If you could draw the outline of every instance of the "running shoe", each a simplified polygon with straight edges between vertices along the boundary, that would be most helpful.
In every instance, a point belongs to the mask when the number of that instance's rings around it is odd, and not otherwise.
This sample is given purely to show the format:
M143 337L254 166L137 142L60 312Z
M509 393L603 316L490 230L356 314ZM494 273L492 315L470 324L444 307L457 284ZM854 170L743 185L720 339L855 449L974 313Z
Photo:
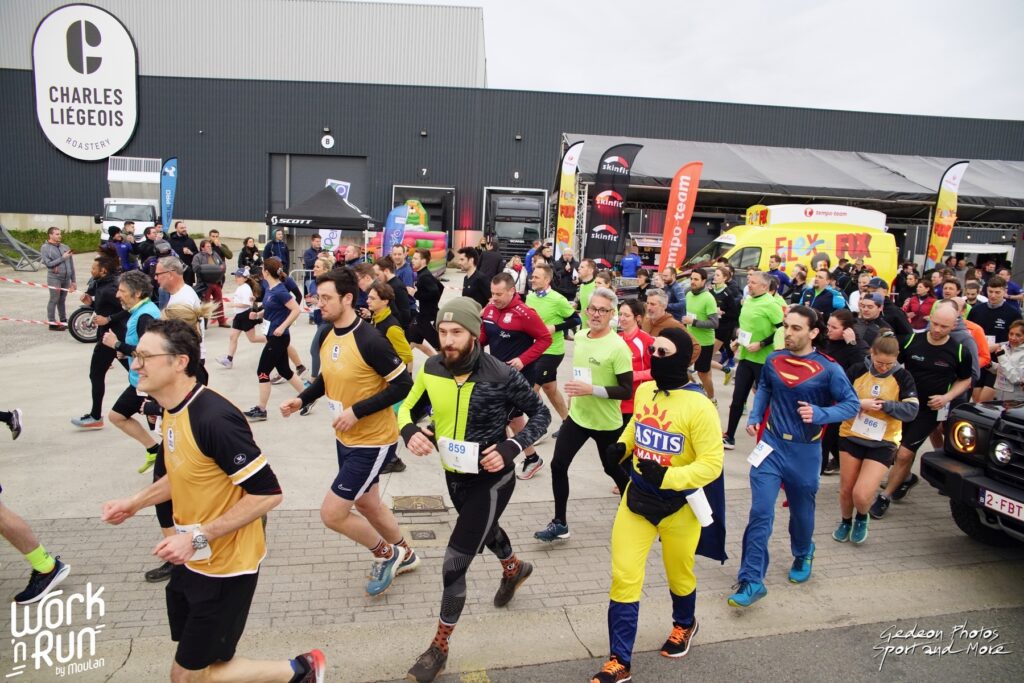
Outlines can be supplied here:
M728 604L734 607L748 607L767 595L767 590L762 582L741 581L736 587L737 592L729 596L728 600Z
M868 535L869 518L865 517L863 520L855 519L850 537L851 542L856 545L860 545L867 539Z
M722 438L723 444L723 448L726 450L734 450L736 445L735 439L724 434Z
M17 440L22 433L23 423L23 415L21 409L14 409L12 412L12 417L9 425L12 435L12 440Z
M601 670L592 677L591 683L624 683L631 680L631 676L629 668L618 660L613 654L608 661L603 666Z
M534 538L549 543L557 540L566 540L571 536L567 525L556 520L552 520L543 530L534 533Z
M71 422L74 426L84 430L96 430L104 428L104 421L100 418L95 418L89 414L86 414L80 417L72 419Z
M543 467L544 463L543 459L538 456L532 456L524 459L521 466L521 471L517 474L517 478L521 480L530 480Z
M841 521L832 535L833 539L838 542L847 542L850 538L852 526L851 522Z
M308 404L301 407L299 412L300 416L306 416L310 414L312 410L316 403L316 399Z
M723 381L723 385L727 385L731 383L733 378L733 371L731 367L724 367L723 369L724 377Z
M391 559L375 561L371 570L371 577L366 589L367 594L372 597L381 595L389 588L397 574L397 569L405 558L407 553L403 547L393 545Z
M822 474L828 476L834 475L838 474L840 469L838 461L834 458L830 457L823 470Z
M694 618L693 624L689 627L683 627L678 624L674 623L672 631L663 645L660 652L660 655L671 658L680 658L688 654L693 637L697 634L699 627L698 621Z
M33 570L26 588L13 598L16 603L22 605L34 603L42 599L64 581L72 567L60 561L60 556L55 556L55 567L48 574Z
M222 356L217 359L222 366L227 369L232 369L233 365L233 361L226 356Z
M157 454L147 452L146 454L144 463L137 469L138 473L143 474L149 470L155 465Z
M387 462L381 470L381 474L395 473L404 472L407 468L406 464L397 455Z
M906 497L906 496L911 489L919 483L919 477L915 474L911 473L909 477L892 493L892 501L899 501Z
M243 413L249 422L267 421L268 416L266 409L262 409L258 406L254 406L253 408Z
M312 386L312 382L308 380L302 380L304 390L307 389Z
M324 654L319 649L315 649L309 652L299 655L295 658L307 667L307 674L301 679L301 683L322 683L325 679L324 673L326 665L326 660Z
M407 679L419 683L429 683L435 680L436 677L444 673L448 656L436 645L433 644L423 653L419 657L416 662L407 674Z
M157 583L168 580L170 578L174 565L169 562L164 562L163 564L156 568L146 571L144 575L146 582L151 583Z
M503 576L493 601L495 607L504 607L511 601L520 585L528 579L533 571L533 566L531 562L521 561L519 570L514 576L510 577Z
M788 578L791 583L803 583L810 579L812 568L815 546L812 542L809 554L796 557L789 572Z
M275 372L275 373L271 375L270 380L271 385L280 385L286 381L281 375Z
M408 549L406 557L399 565L396 574L396 576L415 570L421 562L420 558L413 549Z
M870 516L876 519L880 519L884 517L891 503L891 499L881 492L876 498L869 511Z

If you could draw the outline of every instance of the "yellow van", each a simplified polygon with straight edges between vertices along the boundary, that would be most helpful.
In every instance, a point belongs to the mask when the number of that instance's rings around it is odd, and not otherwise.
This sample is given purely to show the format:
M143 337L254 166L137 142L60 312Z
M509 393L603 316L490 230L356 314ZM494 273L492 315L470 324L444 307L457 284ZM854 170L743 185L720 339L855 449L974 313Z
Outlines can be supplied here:
M699 267L711 267L719 257L726 257L741 281L745 281L745 270L752 266L764 271L769 270L769 256L778 255L782 258L783 270L791 275L795 264L804 264L812 274L814 267L826 256L834 270L840 258L846 258L853 262L860 258L880 277L891 283L897 272L898 254L894 238L887 230L885 213L837 205L814 204L804 205L783 204L774 206L754 205L747 210L745 224L730 229L690 257L683 266L684 272Z

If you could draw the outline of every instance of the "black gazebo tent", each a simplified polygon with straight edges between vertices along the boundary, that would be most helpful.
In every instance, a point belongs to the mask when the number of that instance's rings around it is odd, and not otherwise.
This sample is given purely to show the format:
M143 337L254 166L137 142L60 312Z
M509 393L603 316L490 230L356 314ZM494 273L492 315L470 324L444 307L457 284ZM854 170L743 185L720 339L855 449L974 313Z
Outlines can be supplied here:
M325 187L307 199L282 211L267 213L266 222L270 231L285 227L290 228L291 234L300 234L305 231L314 232L324 229L359 231L380 231L380 223L338 195L334 189Z

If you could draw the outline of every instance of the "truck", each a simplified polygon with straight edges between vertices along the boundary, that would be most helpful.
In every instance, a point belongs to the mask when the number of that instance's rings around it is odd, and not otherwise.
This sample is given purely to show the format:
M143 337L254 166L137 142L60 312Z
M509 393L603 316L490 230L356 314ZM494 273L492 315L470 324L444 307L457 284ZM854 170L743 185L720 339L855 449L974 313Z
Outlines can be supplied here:
M109 196L103 199L103 213L94 217L96 224L101 225L100 242L108 240L110 228L115 227L123 229L125 220L135 221L134 231L136 240L140 241L144 238L145 230L160 221L160 188L162 159L111 156L108 160L107 180L109 189Z
M541 239L547 224L547 191L539 189L496 187L485 187L483 201L483 230L485 239L496 241L499 253L504 261L515 255L523 257L531 248L534 241Z
M1024 542L1024 402L1018 401L961 404L950 411L945 428L945 444L943 449L924 454L921 461L921 476L942 495L948 497L953 522L969 537L987 545L1006 546Z

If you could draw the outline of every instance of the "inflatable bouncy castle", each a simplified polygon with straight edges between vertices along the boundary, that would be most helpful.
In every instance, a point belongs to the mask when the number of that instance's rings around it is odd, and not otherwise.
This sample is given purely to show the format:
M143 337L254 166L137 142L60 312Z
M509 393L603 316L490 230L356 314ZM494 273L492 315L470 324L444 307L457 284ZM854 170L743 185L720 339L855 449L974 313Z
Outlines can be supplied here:
M446 233L442 231L431 231L428 226L429 218L421 203L416 200L410 200L394 208L388 215L383 232L370 234L367 244L367 252L374 257L387 255L394 244L402 244L410 251L418 249L427 249L431 256L429 268L434 274L442 273L446 267L448 246Z

